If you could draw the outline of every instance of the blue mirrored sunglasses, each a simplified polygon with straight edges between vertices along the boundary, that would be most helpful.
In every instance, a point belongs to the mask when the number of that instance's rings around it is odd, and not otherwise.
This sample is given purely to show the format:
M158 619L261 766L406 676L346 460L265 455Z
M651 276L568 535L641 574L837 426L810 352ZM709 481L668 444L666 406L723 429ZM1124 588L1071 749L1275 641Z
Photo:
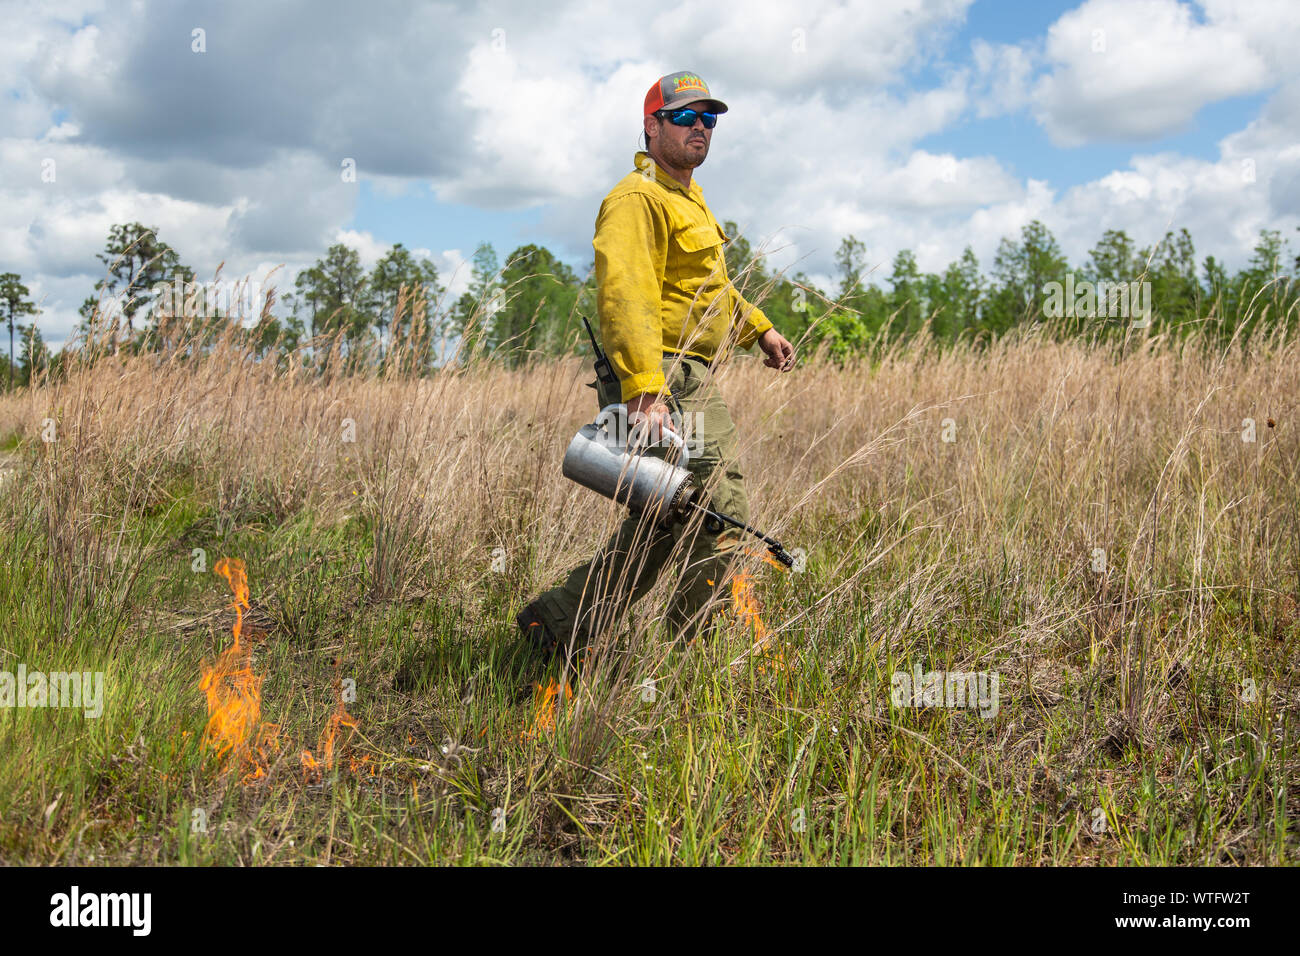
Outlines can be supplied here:
M718 114L714 112L701 112L691 109L680 109L668 111L662 110L656 114L666 118L675 125L682 127L692 127L698 117L702 122L705 129L713 129L716 125Z

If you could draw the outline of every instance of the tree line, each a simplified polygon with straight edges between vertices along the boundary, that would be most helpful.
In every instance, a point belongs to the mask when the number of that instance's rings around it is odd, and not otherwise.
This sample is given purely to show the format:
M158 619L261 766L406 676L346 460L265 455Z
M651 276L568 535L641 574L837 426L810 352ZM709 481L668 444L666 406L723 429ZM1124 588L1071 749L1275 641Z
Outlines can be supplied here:
M472 355L515 367L535 356L557 356L587 349L581 318L596 319L593 270L581 276L541 245L521 245L501 261L491 244L480 244L471 261L468 289L452 301L434 263L397 243L367 271L357 251L340 242L296 276L282 303L273 287L239 300L247 284L200 281L156 230L135 222L113 226L98 259L107 269L81 307L81 320L70 345L52 355L37 327L38 310L18 273L0 273L0 313L9 336L8 371L0 381L7 388L25 386L41 371L57 373L67 355L199 349L241 321L240 333L262 358L299 354L309 363L333 353L350 369L381 368L419 374ZM987 274L970 247L941 273L922 273L911 250L898 251L883 282L867 269L868 249L852 234L841 241L835 257L835 287L824 291L803 274L776 271L729 220L723 228L733 237L724 250L729 273L747 298L758 304L784 334L805 349L823 347L834 360L866 353L925 332L936 342L983 341L1036 322L1047 322L1063 335L1106 336L1134 326L1182 335L1198 329L1217 338L1248 337L1258 329L1294 328L1300 255L1292 257L1280 231L1263 229L1249 263L1232 275L1211 255L1198 263L1191 234L1184 228L1142 249L1122 230L1106 230L1081 266L1071 267L1051 231L1037 220L1000 242ZM1145 310L1137 322L1138 291Z
M842 240L836 256L839 283L832 302L819 309L796 314L784 325L798 333L820 323L808 338L826 343L832 355L845 356L920 334L923 328L939 343L993 339L1019 327L1044 322L1060 335L1122 336L1135 327L1177 335L1199 332L1222 342L1237 336L1248 339L1258 328L1294 330L1298 292L1294 280L1300 269L1300 255L1292 257L1279 230L1262 230L1249 262L1232 276L1214 256L1207 256L1198 266L1193 239L1186 229L1170 232L1157 245L1141 248L1122 230L1106 230L1081 266L1070 266L1051 230L1036 220L1024 226L1018 239L1002 238L987 275L970 247L941 273L921 273L914 254L905 248L894 256L889 274L880 285L865 273L866 246L851 235ZM1146 314L1136 315L1139 298Z

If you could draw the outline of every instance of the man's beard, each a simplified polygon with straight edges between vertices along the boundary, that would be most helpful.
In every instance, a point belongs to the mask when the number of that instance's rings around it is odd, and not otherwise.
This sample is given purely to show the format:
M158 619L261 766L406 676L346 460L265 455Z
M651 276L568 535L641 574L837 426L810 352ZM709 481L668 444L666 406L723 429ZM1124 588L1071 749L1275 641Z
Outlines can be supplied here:
M668 162L678 168L695 168L702 164L707 155L709 146L708 140L703 140L704 148L703 153L697 153L694 149L684 144L664 143L664 155Z

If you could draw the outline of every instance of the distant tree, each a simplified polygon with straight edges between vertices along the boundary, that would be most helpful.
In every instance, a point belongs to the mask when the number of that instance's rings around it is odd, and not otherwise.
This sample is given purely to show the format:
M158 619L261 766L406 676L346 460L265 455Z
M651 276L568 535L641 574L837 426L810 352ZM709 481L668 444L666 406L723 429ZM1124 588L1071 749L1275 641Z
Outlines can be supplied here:
M893 261L889 282L892 290L888 298L888 308L892 318L888 336L892 339L912 334L921 327L924 304L923 297L923 279L913 252L907 248L898 252Z
M1251 257L1243 271L1243 275L1257 285L1272 281L1284 275L1285 253L1285 243L1279 230L1262 229Z
M825 296L803 272L796 272L792 278L782 275L768 276L763 286L752 294L746 291L746 299L760 307L769 320L794 344L814 344L824 336L818 323L825 310L823 303Z
M98 302L107 295L119 305L121 317L126 321L128 341L134 338L135 319L153 306L153 289L160 284L169 284L179 276L183 282L192 279L193 273L182 265L175 250L157 237L157 229L134 222L112 226L103 252L96 256L107 268L107 275L95 284L96 295L86 300L82 307L83 325L88 329Z
M1096 333L1130 328L1126 323L1108 327L1105 320L1117 310L1126 305L1130 317L1137 306L1133 299L1131 283L1140 280L1155 284L1153 270L1160 269L1161 259L1150 249L1138 249L1125 231L1108 229L1090 252L1080 280L1091 284L1094 290L1096 315L1077 314L1064 326L1068 331ZM1154 294L1150 304L1163 310L1165 301L1160 294ZM1182 294L1170 273L1164 278L1171 283L1171 294ZM1139 291L1138 303L1146 300ZM1117 317L1126 317L1121 311ZM1172 234L1166 239L1172 241Z
M374 315L380 343L380 359L384 356L384 332L386 328L395 336L400 334L410 338L411 325L417 313L425 324L423 339L432 340L433 317L438 297L442 292L435 265L427 258L417 258L401 244L397 243L376 264L368 278L373 301Z
M978 260L971 248L967 245L958 261L951 263L941 276L928 275L926 279L928 308L933 315L933 330L937 338L950 341L978 326L984 282L980 272Z
M727 220L723 227L730 240L723 248L729 279L745 299L762 310L768 319L793 343L808 340L805 344L820 339L824 333L820 329L809 334L825 310L821 304L826 295L820 290L816 289L807 275L798 271L792 276L770 271L765 264L763 255L755 253L749 240L743 235L735 222ZM860 254L857 267L861 268Z
M1252 329L1264 321L1275 323L1281 321L1290 324L1293 320L1296 291L1294 282L1285 281L1289 278L1286 268L1290 260L1287 244L1279 230L1262 229L1251 258L1234 283L1238 290L1238 301L1241 308L1250 310L1249 320Z
M1210 300L1210 312L1209 325L1221 335L1225 334L1234 323L1233 317L1237 311L1237 289L1226 268L1211 254L1204 259L1202 266L1202 280L1206 295Z
M478 246L472 259L471 280L467 291L460 296L452 311L451 330L460 337L463 345L471 346L491 344L492 326L496 313L503 304L501 272L496 252L490 243L483 243Z
M47 369L50 364L50 353L36 325L32 322L20 328L23 345L20 368L20 379L22 385L31 385L39 373Z
M527 245L512 251L501 274L501 306L494 316L489 334L490 348L500 353L508 365L514 366L524 361L529 351L538 350L557 355L566 345L577 322L574 309L580 290L580 282L574 272L544 247Z
M849 301L864 293L862 276L866 257L866 245L852 235L843 238L835 256L835 262L839 277L838 296L841 301Z
M988 324L997 334L1003 332L1032 315L1043 295L1042 288L1048 281L1063 281L1068 267L1056 239L1042 222L1035 220L1023 227L1019 243L1003 238L999 244L993 263L994 287L990 296Z
M349 347L349 355L354 357L370 326L373 307L370 288L358 252L342 244L333 244L327 250L326 255L311 267L299 273L295 285L299 300L311 307L313 338L319 333L341 334Z
M760 258L756 262L750 241L741 233L738 224L728 219L723 226L724 232L732 239L724 245L724 258L729 278L734 281L745 275L747 286L758 287L767 277Z
M824 311L817 329L817 342L825 342L834 357L843 358L866 347L880 327L881 317L885 311L883 297L879 290L863 281L867 246L852 234L842 239L835 256L838 282L835 292L837 305Z
M1030 296L1041 296L1043 285L1049 281L1061 278L1069 266L1055 238L1045 225L1036 220L1023 228L1020 246L1024 285Z
M259 358L265 359L275 351L285 356L299 348L304 332L303 322L295 315L291 314L282 321L268 310L264 310L255 325L247 331Z
M1154 311L1169 323L1193 323L1200 318L1200 308L1203 291L1197 278L1194 243L1188 229L1184 228L1177 233L1168 232L1155 250L1143 250L1139 255L1151 283L1151 298Z
M30 293L27 287L22 284L20 274L7 272L0 275L0 309L3 309L9 335L8 372L8 387L12 390L14 374L14 341L16 322L21 316L38 314L38 310L35 304L28 300Z
M1226 270L1214 256L1210 255L1204 260L1202 268L1205 286L1211 295L1217 295L1227 290L1231 281Z
M1091 251L1088 265L1085 271L1085 277L1095 284L1101 282L1115 284L1128 282L1138 277L1144 267L1144 261L1138 254L1133 242L1125 231L1108 229Z
M295 277L295 292L292 298L292 307L295 317L300 307L309 310L309 325L312 339L316 338L322 310L328 298L324 270L319 263L301 271Z

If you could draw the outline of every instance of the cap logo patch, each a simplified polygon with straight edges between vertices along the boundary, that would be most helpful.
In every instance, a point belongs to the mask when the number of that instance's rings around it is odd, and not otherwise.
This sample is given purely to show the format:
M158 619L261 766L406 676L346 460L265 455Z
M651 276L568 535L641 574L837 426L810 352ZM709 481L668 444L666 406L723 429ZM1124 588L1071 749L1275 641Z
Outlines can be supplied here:
M708 94L708 89L702 79L694 75L687 75L679 77L675 80L673 93L677 93L689 90L699 91Z

